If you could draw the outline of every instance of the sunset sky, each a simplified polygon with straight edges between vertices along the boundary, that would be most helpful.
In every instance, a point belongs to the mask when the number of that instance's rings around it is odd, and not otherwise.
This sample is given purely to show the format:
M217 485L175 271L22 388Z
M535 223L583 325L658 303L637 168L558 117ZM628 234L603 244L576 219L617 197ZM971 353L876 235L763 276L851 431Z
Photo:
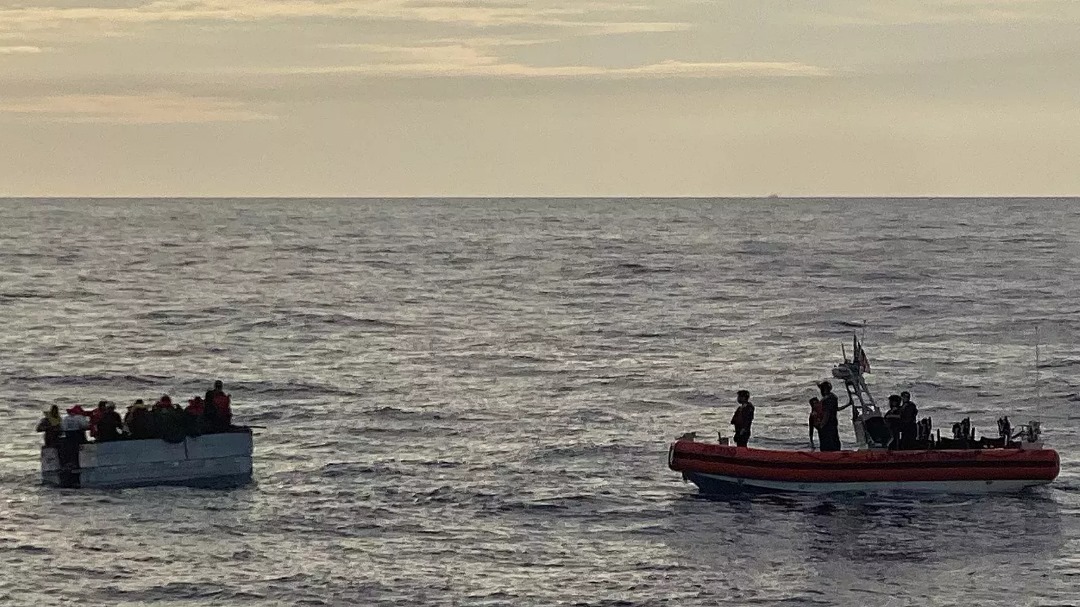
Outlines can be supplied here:
M113 196L552 196L967 195L1079 195L1080 184L1080 3L1074 0L806 1L641 0L636 2L377 0L0 0L0 195Z

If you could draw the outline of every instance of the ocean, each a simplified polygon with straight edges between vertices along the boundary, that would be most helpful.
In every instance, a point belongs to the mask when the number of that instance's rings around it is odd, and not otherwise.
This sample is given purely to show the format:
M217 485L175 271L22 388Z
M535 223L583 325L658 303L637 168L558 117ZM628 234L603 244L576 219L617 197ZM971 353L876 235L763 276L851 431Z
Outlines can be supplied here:
M0 605L718 605L1069 605L1080 595L1080 412L1080 200L1070 199L313 199L0 199L0 410L11 423L0 449ZM668 443L686 431L729 434L736 389L750 390L757 412L751 445L796 449L805 445L807 401L856 333L862 336L871 365L869 386L879 400L905 389L942 434L967 415L981 434L996 435L995 419L1042 420L1045 441L1061 453L1062 472L1055 484L1021 496L774 496L705 500L665 464ZM155 488L104 491L47 489L39 486L37 421L48 406L155 399L165 393L184 402L217 380L225 382L238 423L257 425L254 484L234 490Z

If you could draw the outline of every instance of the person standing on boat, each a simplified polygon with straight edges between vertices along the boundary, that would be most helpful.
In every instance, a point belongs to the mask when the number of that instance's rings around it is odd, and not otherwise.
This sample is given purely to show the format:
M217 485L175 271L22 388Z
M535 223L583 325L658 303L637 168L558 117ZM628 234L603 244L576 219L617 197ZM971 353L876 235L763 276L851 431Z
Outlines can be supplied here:
M731 423L734 427L734 439L738 447L747 447L751 432L751 427L754 415L754 407L750 400L750 393L746 390L739 390L737 393L737 402L740 404L732 416Z
M892 450L901 448L901 396L893 394L888 397L889 405L888 411L883 415L892 438L889 443L888 448Z
M62 419L59 412L58 406L54 404L47 410L37 426L37 432L44 432L44 447L57 447L62 436L61 423L62 425Z
M918 427L917 426L917 418L918 410L915 404L910 398L910 393L906 391L900 393L901 404L899 416L900 438L900 449L914 449Z
M837 397L832 391L831 382L823 381L818 386L822 396L822 419L819 433L820 451L840 451L842 447L838 429L838 413L840 409Z
M814 437L816 431L820 437L820 431L823 413L821 400L817 397L813 397L809 400L810 408L810 412L808 422L810 447L811 451L815 448Z
M206 392L203 404L204 408L203 417L205 433L228 432L231 422L230 396L223 391L223 381L216 380L213 389Z

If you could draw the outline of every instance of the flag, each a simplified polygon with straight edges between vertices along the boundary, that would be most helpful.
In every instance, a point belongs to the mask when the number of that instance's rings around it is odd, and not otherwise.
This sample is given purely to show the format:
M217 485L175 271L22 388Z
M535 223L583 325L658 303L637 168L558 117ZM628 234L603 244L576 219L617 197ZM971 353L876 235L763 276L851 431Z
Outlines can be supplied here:
M857 338L854 338L854 343L853 347L854 353L854 362L862 373L866 373L870 371L870 365L864 350L863 349Z

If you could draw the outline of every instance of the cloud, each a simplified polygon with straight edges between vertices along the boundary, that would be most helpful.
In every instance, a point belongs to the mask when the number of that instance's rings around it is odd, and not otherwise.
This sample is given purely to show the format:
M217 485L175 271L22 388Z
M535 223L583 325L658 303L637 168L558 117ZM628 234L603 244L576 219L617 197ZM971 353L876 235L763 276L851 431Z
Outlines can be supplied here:
M44 52L46 49L36 46L0 46L0 55L38 54Z
M596 21L588 16L616 11L622 14L644 10L641 6L620 6L604 2L541 6L512 3L413 2L409 0L203 0L156 0L139 4L108 7L39 5L0 9L0 28L50 29L81 22L117 25L166 22L207 21L239 22L269 20L323 18L434 22L487 27L503 25L544 25L593 29L600 32L673 31L686 25L673 23L638 23L624 20Z
M46 96L18 100L0 101L0 114L13 114L61 122L132 124L164 124L230 122L273 119L273 116L252 110L240 101L211 97L190 97L167 92L159 92L135 95L91 94Z
M805 18L814 22L833 25L864 26L886 26L1031 23L1065 23L1080 22L1080 4L1072 0L947 0L915 3L905 0L879 0L872 3L857 1L797 8L795 12L803 12Z
M533 65L504 59L500 54L501 47L546 44L550 40L489 37L476 38L448 38L404 45L357 43L326 45L321 47L359 53L360 60L351 64L299 67L269 68L261 73L292 75L329 75L336 74L394 78L433 77L581 78L644 78L819 77L833 75L831 70L799 62L717 61L712 62L667 60L633 66L563 65Z

